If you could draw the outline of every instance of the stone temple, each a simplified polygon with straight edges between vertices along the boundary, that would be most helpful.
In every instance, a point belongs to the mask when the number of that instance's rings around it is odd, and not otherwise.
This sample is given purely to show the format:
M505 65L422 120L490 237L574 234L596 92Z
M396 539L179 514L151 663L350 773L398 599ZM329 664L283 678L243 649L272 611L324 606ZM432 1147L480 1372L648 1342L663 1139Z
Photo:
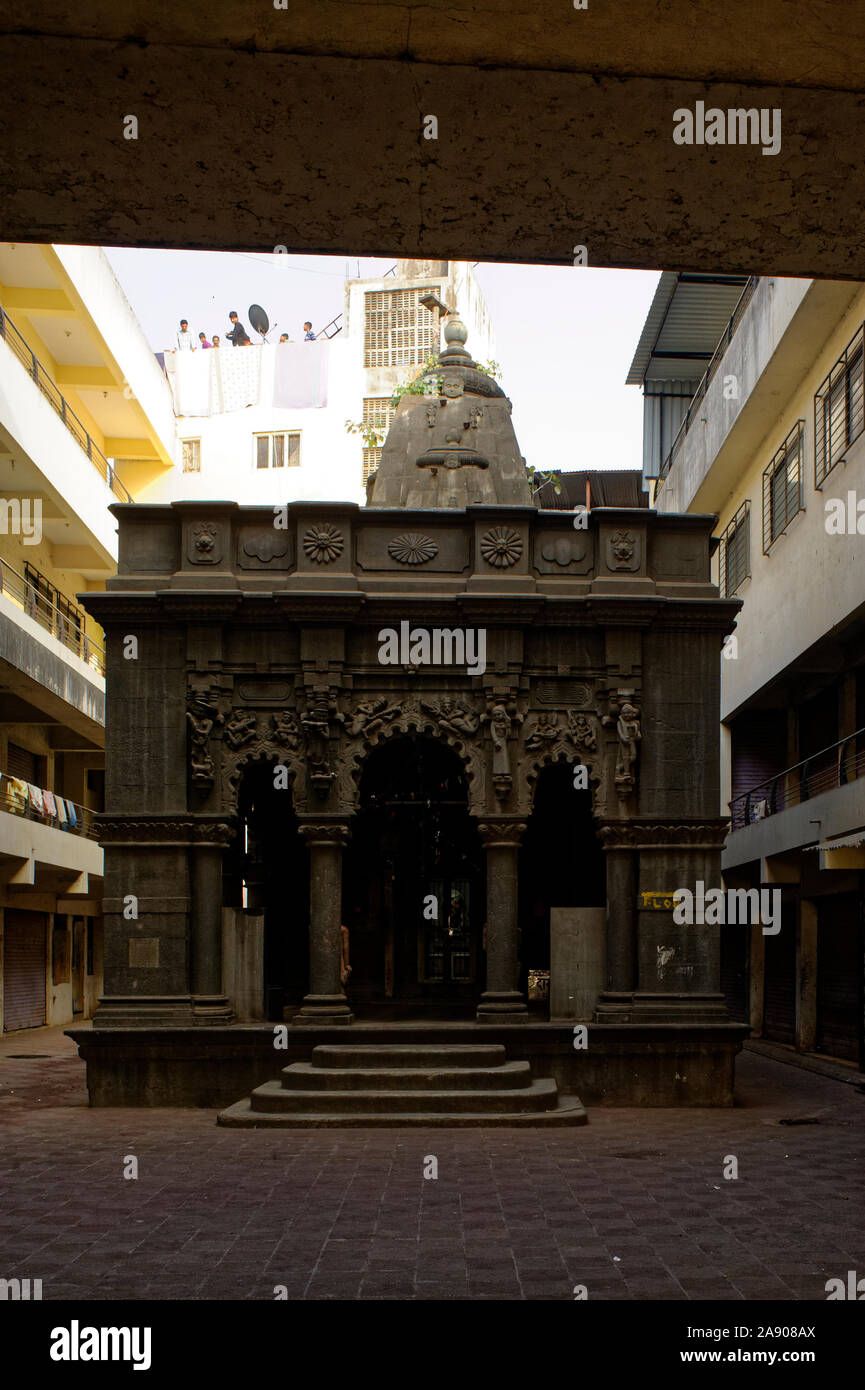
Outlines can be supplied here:
M582 1104L728 1105L745 1025L729 1022L719 981L719 926L675 924L671 896L677 888L718 887L726 822L718 816L719 656L738 607L710 582L713 516L660 514L646 508L541 509L534 502L506 396L469 356L463 324L453 319L426 394L402 397L365 505L301 502L271 508L221 501L119 506L119 573L85 603L105 628L109 660L105 844L105 991L90 1032L72 1030L87 1064L92 1104L225 1106L225 1124L568 1123L586 1119Z

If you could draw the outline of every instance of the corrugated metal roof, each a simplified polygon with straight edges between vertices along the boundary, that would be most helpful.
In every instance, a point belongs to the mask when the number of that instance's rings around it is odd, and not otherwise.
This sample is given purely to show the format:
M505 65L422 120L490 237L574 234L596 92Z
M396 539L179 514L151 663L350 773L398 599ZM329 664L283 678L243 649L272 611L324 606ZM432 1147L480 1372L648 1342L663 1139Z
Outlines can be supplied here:
M676 378L699 380L719 341L747 282L746 276L719 275L713 276L663 271L661 275L625 384L642 384L646 379L661 380Z
M648 508L648 495L643 489L642 472L638 469L607 470L598 469L559 473L560 493L555 493L553 484L549 482L542 485L534 495L535 505L542 509L560 509L571 510L576 506L586 504L586 480L589 479L591 506Z

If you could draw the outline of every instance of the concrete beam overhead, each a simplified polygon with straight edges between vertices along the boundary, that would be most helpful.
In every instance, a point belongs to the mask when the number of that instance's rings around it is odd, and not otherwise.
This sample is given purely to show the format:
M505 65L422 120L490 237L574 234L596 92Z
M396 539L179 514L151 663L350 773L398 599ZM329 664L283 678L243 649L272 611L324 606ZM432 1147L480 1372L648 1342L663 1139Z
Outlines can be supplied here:
M41 7L36 36L31 8L15 2L0 53L17 80L0 91L0 114L15 132L0 160L0 237L13 240L272 251L428 256L573 264L576 246L587 247L587 264L865 279L860 210L865 197L861 133L865 126L865 15L854 6L765 3L675 7L649 23L645 4L594 5L557 16L539 2L446 12L444 5L294 5L289 15L265 6L253 17L234 5L193 6L168 18L128 0L116 7L91 5L85 18L61 3ZM759 145L680 145L673 141L674 112L707 105L781 111L782 148L768 158ZM45 124L45 91L64 113L61 123ZM428 115L438 121L437 139L423 136ZM137 139L125 139L126 116L135 116Z

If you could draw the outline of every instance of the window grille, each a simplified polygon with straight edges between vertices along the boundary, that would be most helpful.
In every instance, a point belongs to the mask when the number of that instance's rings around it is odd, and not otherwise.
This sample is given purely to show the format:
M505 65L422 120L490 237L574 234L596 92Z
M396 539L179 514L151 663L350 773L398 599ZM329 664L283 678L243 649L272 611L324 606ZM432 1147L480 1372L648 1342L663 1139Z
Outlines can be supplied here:
M843 461L846 450L862 432L865 413L865 324L858 331L817 391L814 400L815 422L815 486L819 490L827 476L838 463Z
M438 286L407 289L366 292L365 300L364 367L421 366L438 345L439 318L420 304L420 296L435 291Z
M254 464L257 469L292 467L300 466L300 442L301 436L299 432L280 432L271 434L254 435Z
M201 464L201 439L182 440L182 469L183 473L200 472Z
M793 519L804 508L803 495L803 457L804 421L799 419L763 474L763 553L767 554L774 543L786 530Z
M750 500L746 500L736 513L724 531L719 551L719 588L723 597L732 597L745 580L750 577Z
M388 396L379 398L364 398L362 419L365 426L371 426L387 434L395 414L395 407ZM365 444L362 453L362 481L363 485L377 468L381 455L381 446L369 446Z

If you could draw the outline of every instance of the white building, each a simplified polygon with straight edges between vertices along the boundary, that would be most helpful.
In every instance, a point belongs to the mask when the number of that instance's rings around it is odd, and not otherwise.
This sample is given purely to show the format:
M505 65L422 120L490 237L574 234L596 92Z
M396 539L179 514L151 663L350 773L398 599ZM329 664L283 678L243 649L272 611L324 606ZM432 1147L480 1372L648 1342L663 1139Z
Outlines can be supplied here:
M473 356L482 364L495 356L489 314L478 283L467 263L403 260L384 278L346 281L341 328L333 336L312 342L255 344L244 348L166 352L165 363L177 410L177 459L174 469L140 482L135 500L157 502L196 498L229 499L248 505L306 499L365 501L365 481L376 465L380 449L359 432L348 432L347 422L387 429L394 413L390 403L394 388L414 377L430 355L439 349L441 316L438 306L425 307L421 300L431 295L450 310L457 309L468 328Z

